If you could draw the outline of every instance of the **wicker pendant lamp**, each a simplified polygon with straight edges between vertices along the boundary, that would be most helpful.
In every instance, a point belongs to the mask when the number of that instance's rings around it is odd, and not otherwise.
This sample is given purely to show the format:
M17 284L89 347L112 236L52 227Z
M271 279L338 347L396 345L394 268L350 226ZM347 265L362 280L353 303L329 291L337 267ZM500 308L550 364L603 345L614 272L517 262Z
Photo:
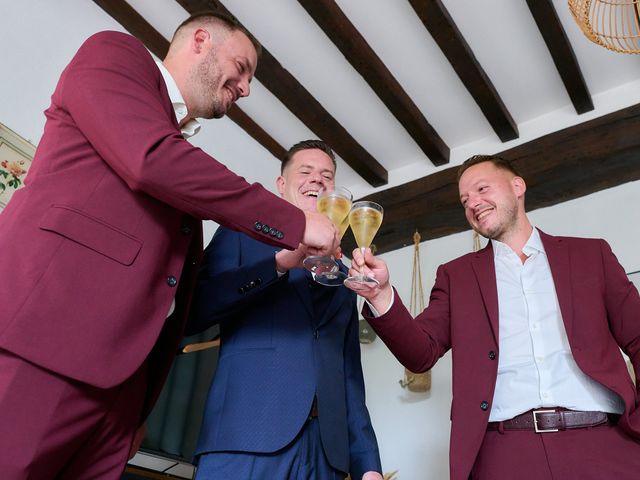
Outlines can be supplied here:
M640 0L568 0L568 6L574 18L587 38L597 44L615 52L636 54L640 52Z
M414 245L414 252L411 291L410 305L409 309L413 318L424 310L424 292L422 284L422 278L420 266L420 243L421 237L417 230L413 235ZM420 373L416 373L405 368L404 378L399 381L401 386L413 392L426 392L430 390L431 386L431 371Z

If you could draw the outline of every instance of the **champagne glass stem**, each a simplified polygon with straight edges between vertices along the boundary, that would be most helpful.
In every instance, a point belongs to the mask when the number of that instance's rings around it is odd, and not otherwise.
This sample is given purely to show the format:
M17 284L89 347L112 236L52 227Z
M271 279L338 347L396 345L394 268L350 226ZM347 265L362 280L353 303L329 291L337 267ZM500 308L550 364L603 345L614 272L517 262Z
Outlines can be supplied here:
M362 277L364 277L364 273L365 261L364 263L366 247L360 247L360 250L362 254L363 258L363 264L361 268L360 267L361 273L360 271Z

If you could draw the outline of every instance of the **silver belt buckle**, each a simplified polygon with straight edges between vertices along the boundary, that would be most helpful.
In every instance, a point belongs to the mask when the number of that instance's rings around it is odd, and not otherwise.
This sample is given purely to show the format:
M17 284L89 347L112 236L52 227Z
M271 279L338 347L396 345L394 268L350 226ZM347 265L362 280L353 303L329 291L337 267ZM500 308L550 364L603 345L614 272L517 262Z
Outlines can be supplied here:
M537 414L544 413L556 413L556 411L552 409L548 409L550 410L535 410L531 413L533 413L534 427L536 433L544 433L557 432L560 430L556 429L542 429L538 428L538 423Z

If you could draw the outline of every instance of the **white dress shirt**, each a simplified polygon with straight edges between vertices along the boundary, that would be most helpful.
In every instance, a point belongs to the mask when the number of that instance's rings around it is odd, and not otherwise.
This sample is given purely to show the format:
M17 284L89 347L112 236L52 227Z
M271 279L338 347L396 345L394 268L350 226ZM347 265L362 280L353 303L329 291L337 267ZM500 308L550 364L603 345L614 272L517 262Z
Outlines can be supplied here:
M186 105L174 79L164 65L159 61L155 61L160 71L165 82L178 124L187 116L187 110ZM195 119L190 119L181 128L181 133L185 139L190 137L198 133L201 127L200 123Z
M160 61L155 61L162 75L164 81L167 87L168 92L178 124L187 116L187 110L186 105L174 79L166 68ZM186 139L198 133L201 127L200 123L195 119L190 119L181 128L181 132L184 138ZM167 314L167 318L172 314L175 309L175 299L174 299Z
M535 227L523 250L528 259L523 263L515 252L505 244L492 239L496 276L499 310L499 341L498 374L489 421L506 420L534 408L558 406L576 410L622 413L624 408L623 400L615 393L586 375L579 369L572 355L564 325L548 260L538 232ZM576 321L576 328L580 328L579 317Z

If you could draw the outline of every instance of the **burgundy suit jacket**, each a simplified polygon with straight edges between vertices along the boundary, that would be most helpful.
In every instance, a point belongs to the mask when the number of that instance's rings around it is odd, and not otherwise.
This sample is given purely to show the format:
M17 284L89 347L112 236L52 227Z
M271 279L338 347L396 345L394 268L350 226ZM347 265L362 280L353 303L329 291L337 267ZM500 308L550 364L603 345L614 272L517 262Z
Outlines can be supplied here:
M296 249L305 231L304 213L257 185L249 183L182 138L162 76L150 54L136 38L120 33L102 31L87 40L63 72L46 113L47 122L24 188L17 191L0 217L0 347L38 365L81 382L105 388L119 384L129 377L149 354L165 325L165 331L156 349L160 364L151 368L156 384L161 383L178 344L190 297L189 288L194 278L202 249L201 219L209 219L273 245ZM166 318L174 297L178 303L170 322Z
M482 251L468 254L439 267L428 306L414 321L396 294L395 301L389 312L379 318L372 318L369 311L365 311L366 318L397 358L410 370L420 372L430 369L442 355L451 349L453 369L453 394L451 414L450 465L451 480L467 480L481 445L487 425L496 382L499 351L498 327L499 317L493 250L490 243ZM620 352L620 347L631 359L636 371L640 373L640 297L606 242L602 240L550 236L540 232L550 266L567 335L575 361L584 373L614 391L625 401L625 411L618 425L629 435L640 439L640 415L637 411L638 391L634 386ZM482 409L483 402L488 402L489 408Z

